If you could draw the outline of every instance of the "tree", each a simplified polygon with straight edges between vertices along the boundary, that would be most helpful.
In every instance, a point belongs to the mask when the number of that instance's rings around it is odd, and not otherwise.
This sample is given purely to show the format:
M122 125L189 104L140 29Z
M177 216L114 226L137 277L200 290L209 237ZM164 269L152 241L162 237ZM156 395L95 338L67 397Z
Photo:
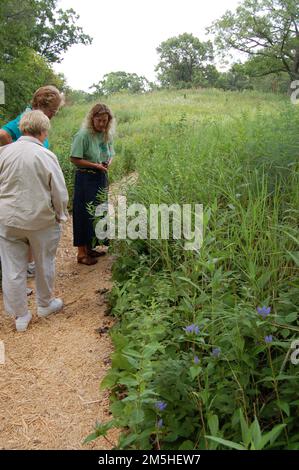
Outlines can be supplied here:
M90 93L80 90L73 89L67 86L64 90L65 100L66 104L68 105L79 104L83 104L91 102L94 100L94 96Z
M185 33L184 34L170 38L159 45L157 51L160 56L160 61L156 68L159 80L163 86L173 86L192 85L195 76L204 72L208 64L213 61L213 47L211 42L202 42L191 34Z
M195 71L194 76L192 79L192 85L196 87L215 87L221 74L220 73L214 65L210 64L208 64L203 70Z
M247 57L257 59L253 63L257 77L275 73L286 72L291 81L299 79L299 0L244 0L242 4L236 8L235 13L228 11L207 30L215 34L215 43L222 55L226 55L229 50L235 50L245 53Z
M6 120L23 110L24 106L30 102L33 92L42 85L52 84L61 89L65 84L64 78L54 73L50 64L61 61L61 54L67 50L71 45L80 43L87 44L91 42L91 38L83 33L82 29L74 24L78 17L73 10L56 10L57 0L8 0L0 0L0 79L5 85L5 106L0 106L0 120Z
M254 88L263 91L267 91L287 93L290 82L290 78L286 71L277 71L270 73L269 70L271 70L271 60L257 55L258 56L251 56L247 61L242 64L242 69L245 74L249 77L252 84ZM238 65L241 67L241 64Z
M88 45L92 43L92 38L84 33L82 28L76 24L79 17L73 9L64 10L60 9L57 10L57 0L43 0L36 2L36 22L35 27L32 32L30 46L51 63L57 62L61 62L61 54L65 52L71 45L78 44Z
M224 72L219 75L216 86L225 90L236 91L240 91L248 89L253 89L253 85L247 72L245 65L238 63L234 63L228 72Z
M0 2L0 67L4 66L4 63L10 63L14 58L19 56L24 48L28 45L30 35L30 31L34 28L35 22L34 14L31 0L24 0L22 3L18 0L10 0Z
M90 44L92 40L88 35L84 34L82 28L76 25L79 16L71 9L64 11L61 9L57 10L57 0L24 0L21 2L17 0L8 0L0 3L0 53L7 62L18 56L26 48L32 49L46 59L50 63L61 62L61 54L67 50L71 45L78 44Z
M148 80L143 76L139 76L135 73L129 73L122 71L115 72L111 72L103 76L103 80L98 83L91 86L90 88L95 88L96 93L107 95L125 90L134 93L144 92L150 90L150 84Z
M5 105L0 107L0 120L6 120L16 115L30 104L32 96L35 90L44 85L53 85L63 92L66 80L61 74L54 73L52 69L41 56L29 48L24 50L22 55L15 59L12 64L3 68L1 78L5 84Z

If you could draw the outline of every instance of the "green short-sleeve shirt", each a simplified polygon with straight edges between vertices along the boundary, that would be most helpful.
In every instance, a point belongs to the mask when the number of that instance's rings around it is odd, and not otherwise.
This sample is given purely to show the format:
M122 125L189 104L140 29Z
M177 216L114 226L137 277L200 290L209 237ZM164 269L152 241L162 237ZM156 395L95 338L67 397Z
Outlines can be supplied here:
M85 159L93 163L99 163L109 161L115 154L112 141L105 143L104 141L102 133L91 134L89 130L83 128L75 135L73 140L71 152L71 157L82 159Z

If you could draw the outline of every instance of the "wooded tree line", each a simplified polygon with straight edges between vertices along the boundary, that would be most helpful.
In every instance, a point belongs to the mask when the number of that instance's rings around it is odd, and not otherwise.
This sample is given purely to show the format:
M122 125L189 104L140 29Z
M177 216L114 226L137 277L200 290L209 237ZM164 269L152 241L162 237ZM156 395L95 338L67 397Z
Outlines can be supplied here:
M291 81L299 79L299 0L244 0L234 12L228 11L206 30L214 40L201 41L191 34L185 33L162 42L158 47L159 61L156 67L158 84L151 83L145 77L122 71L107 73L100 82L90 86L96 95L106 95L124 90L134 93L147 91L159 87L189 88L194 87L214 87L229 90L258 89L262 91L287 92ZM70 90L67 86L63 75L53 73L52 64L61 61L62 54L73 44L90 44L93 40L77 25L78 15L71 9L67 10L57 9L58 0L0 0L0 80L5 82L6 106L0 106L0 121L19 113L28 102L36 89L45 84L51 84L67 91L73 100L90 99L91 93ZM236 51L245 57L245 61L234 63L227 72L219 72L219 59L228 60Z
M206 32L213 36L214 41L201 41L192 35L186 33L169 39L161 43L157 49L160 59L156 69L160 86L165 87L187 88L194 87L214 87L230 90L257 89L264 91L284 92L288 91L291 81L299 79L299 0L244 0L234 12L228 11L208 28ZM237 51L245 57L245 61L234 63L227 72L220 72L215 65L215 55L224 60ZM108 74L96 87L96 91L112 92L111 82L112 74Z
M0 0L0 79L5 85L5 96L6 106L0 106L0 119L5 119L18 113L28 104L33 93L37 88L46 84L56 85L61 91L65 85L64 76L55 74L51 66L53 63L61 61L61 56L72 44L90 44L92 39L84 33L81 27L77 25L78 16L73 9L65 10L57 8L57 0L5 0Z

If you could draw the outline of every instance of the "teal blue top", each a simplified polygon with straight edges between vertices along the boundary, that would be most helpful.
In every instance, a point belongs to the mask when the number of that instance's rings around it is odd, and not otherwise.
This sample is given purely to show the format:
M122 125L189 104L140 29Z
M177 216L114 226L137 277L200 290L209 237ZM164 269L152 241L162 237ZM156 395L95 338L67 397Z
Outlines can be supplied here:
M1 128L5 131L12 137L13 143L17 140L22 136L21 132L19 128L19 123L24 113L22 113L13 120L9 122ZM44 142L44 146L45 148L49 148L49 143L47 138ZM27 108L24 112L30 111L31 109L32 108Z

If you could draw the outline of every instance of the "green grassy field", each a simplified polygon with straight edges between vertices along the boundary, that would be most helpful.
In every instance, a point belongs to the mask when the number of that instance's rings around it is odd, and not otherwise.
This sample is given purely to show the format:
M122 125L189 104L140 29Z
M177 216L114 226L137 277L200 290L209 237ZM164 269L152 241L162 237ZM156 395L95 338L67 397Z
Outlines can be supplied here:
M268 116L276 115L287 103L286 98L280 95L276 96L270 94L222 92L218 90L185 90L178 92L161 91L142 95L130 95L124 94L114 95L104 100L112 108L117 120L117 136L115 143L118 158L116 159L111 176L112 181L117 179L135 169L140 171L148 154L157 147L161 150L166 144L170 150L178 130L189 127L191 135L200 131L212 130L219 126L226 126L235 125L236 121L242 117L246 119L251 119L257 115ZM50 139L53 151L58 155L63 168L68 186L72 191L73 167L69 161L69 156L72 137L78 130L85 116L92 105L87 104L77 106L65 107L53 121ZM197 144L192 137L193 143Z
M138 182L128 188L128 203L137 202L144 204L200 203L204 205L204 241L200 253L185 251L180 240L128 240L113 242L112 250L118 255L113 269L114 285L110 298L112 314L119 320L111 333L115 349L112 359L112 367L101 386L110 388L113 419L105 426L99 425L90 439L102 434L112 425L124 429L119 444L120 449L220 449L225 448L266 449L299 449L298 396L299 365L291 364L292 340L299 339L298 302L299 238L298 234L299 212L299 110L286 97L253 93L227 93L214 90L162 91L140 96L118 95L105 100L115 113L118 125L115 146L117 155L111 170L111 181L116 181L133 171L138 172ZM54 121L51 138L52 148L59 158L71 193L73 172L69 159L71 140L91 105L65 107ZM257 307L272 307L268 315L258 314Z

